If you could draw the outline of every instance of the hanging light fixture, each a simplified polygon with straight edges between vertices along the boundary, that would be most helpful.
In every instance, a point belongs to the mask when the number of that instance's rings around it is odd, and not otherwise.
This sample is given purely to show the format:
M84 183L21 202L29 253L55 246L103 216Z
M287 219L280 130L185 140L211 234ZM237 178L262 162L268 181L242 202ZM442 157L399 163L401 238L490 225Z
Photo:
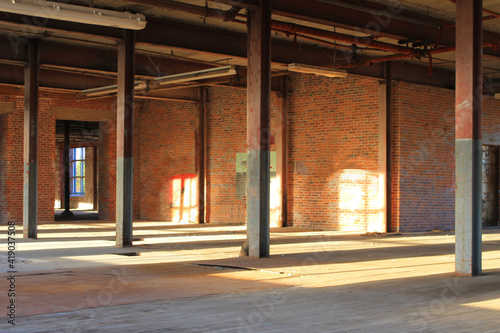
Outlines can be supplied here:
M186 83L220 77L230 76L238 74L235 66L230 65L228 66L218 67L201 70L170 75L155 78L149 81L135 81L135 91L137 92L147 90L153 87L163 86ZM115 93L119 90L117 85L113 85L102 87L84 90L79 93L80 97L86 98L110 95Z
M42 0L0 0L0 11L17 14L71 22L111 27L134 30L140 30L145 28L147 22L145 16L141 14L134 14L126 12L120 12L80 6Z
M347 72L345 70L341 70L315 66L308 65L302 64L292 63L288 65L288 71L309 74L313 74L333 78L343 78L347 76Z

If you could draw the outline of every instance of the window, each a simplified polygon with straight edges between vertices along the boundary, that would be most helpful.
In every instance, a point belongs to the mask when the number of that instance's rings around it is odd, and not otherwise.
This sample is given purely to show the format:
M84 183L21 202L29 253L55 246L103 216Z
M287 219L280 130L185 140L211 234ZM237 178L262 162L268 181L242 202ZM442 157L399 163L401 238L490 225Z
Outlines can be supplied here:
M85 195L85 148L74 148L70 150L70 193L73 195Z

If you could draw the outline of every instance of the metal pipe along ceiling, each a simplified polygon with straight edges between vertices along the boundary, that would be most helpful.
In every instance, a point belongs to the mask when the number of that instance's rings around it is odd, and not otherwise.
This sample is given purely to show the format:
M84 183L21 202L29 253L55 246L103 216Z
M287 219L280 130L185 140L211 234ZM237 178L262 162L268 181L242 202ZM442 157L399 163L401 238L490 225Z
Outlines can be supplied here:
M364 46L368 46L377 49L397 53L411 55L418 55L421 51L412 48L376 41L369 36L355 36L303 26L292 23L284 22L275 20L271 20L271 26L272 30L294 34L298 33L311 36L319 37L342 42ZM179 11L196 15L208 18L227 20L234 14L233 20L241 8L234 7L227 11L225 11L192 5L175 1L167 0L156 1L152 0L140 1L136 0L132 0L127 2L144 4L160 8ZM240 20L235 23L242 23ZM244 14L240 16L246 17Z

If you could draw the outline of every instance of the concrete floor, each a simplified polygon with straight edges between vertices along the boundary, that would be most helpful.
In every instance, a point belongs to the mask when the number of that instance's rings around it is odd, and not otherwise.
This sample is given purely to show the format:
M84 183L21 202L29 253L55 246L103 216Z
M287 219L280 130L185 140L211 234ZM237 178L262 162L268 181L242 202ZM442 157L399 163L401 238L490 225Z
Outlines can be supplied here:
M245 238L244 226L185 225L153 222L134 222L135 246L130 248L114 248L114 224L97 221L69 221L39 226L39 240L17 239L17 318L15 328L6 323L5 314L0 323L0 331L21 332L322 332L500 332L500 229L485 230L483 237L483 261L484 275L476 278L454 277L454 238L451 233L439 232L390 236L347 233L289 228L272 230L271 258L261 259L238 258L240 247ZM7 286L3 276L0 292L0 307L8 306ZM6 271L5 244L1 258L2 277ZM5 236L7 227L1 226L0 232Z

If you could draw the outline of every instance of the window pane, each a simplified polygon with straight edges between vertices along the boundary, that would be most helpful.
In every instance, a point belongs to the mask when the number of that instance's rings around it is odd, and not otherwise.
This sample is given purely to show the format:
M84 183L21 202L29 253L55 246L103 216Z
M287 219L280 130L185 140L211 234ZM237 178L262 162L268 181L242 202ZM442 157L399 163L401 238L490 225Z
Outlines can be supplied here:
M79 161L74 162L75 164L75 172L74 176L76 177L80 177L82 176L81 169L81 162Z
M70 158L71 162L70 173L70 179L71 177L70 186L71 194L84 194L85 192L85 148L74 148L70 150Z

